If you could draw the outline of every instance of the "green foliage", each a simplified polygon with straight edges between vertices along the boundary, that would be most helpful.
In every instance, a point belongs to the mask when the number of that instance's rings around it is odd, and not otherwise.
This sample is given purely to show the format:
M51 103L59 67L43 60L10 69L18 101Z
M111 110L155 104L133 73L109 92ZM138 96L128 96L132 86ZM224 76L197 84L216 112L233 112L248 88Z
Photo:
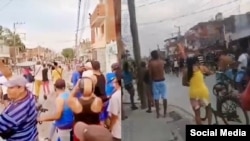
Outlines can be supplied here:
M66 59L71 60L74 58L74 52L73 48L66 48L62 50L62 54Z
M12 31L11 33L11 30L0 25L0 40L3 40L6 45L10 46L14 46L14 38L15 40L15 46L19 48L19 51L25 51L25 47L26 48L19 35L15 35L14 35ZM13 37L15 36L15 38Z

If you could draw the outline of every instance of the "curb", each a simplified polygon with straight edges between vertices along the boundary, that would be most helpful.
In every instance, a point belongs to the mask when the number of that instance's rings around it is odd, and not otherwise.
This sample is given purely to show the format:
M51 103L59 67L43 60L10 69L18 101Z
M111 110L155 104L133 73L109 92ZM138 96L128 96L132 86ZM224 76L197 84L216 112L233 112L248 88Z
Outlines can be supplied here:
M169 106L177 109L181 111L183 116L184 113L186 117L189 116L190 116L190 119L194 119L195 117L192 113L188 111L183 108L176 105L169 104L168 106L169 108Z
M186 114L186 115L191 117L192 118L196 117L190 112L179 106L171 104L168 104L168 108L169 106L175 108L179 110L184 114ZM122 103L125 104L131 104L129 103ZM138 102L139 103L134 103L136 104L140 103Z

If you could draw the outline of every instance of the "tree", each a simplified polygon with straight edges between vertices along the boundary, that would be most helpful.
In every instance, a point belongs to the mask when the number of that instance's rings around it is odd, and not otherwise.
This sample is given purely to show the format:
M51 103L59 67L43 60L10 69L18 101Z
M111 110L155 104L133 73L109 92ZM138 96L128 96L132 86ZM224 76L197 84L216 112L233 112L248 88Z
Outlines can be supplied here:
M74 52L73 48L66 48L62 50L62 54L66 59L71 60L74 58Z
M19 48L19 51L25 51L25 47L26 48L19 35L18 34L14 35L12 31L11 33L11 30L0 25L0 40L3 40L6 45L10 46L14 46L14 38L15 40L15 46ZM14 37L15 35L15 39Z

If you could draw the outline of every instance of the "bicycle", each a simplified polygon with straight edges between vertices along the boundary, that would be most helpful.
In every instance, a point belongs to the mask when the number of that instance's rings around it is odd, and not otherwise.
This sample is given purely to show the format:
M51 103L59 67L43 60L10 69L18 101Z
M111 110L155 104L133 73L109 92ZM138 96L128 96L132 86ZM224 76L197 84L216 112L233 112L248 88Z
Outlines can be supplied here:
M236 72L233 72L233 70L229 70L225 72L223 72L217 71L216 74L216 80L218 81L213 87L213 93L216 97L217 96L219 95L219 92L224 91L222 94L229 94L232 93L233 90L238 90L236 81L235 80ZM248 82L245 78L241 83L241 84L243 87L243 89L246 88L247 82ZM221 97L222 96L224 95L221 95Z
M239 99L237 95L229 94L225 94L222 96L217 96L216 107L216 111L215 109L211 107L212 113L213 116L215 120L215 124L219 124L219 122L218 117L222 119L222 120L225 125L229 125L229 123L227 122L234 121L232 122L242 123L240 117L237 112L237 107L238 107L243 111L243 115L245 119L246 123L244 124L248 125L249 123L249 118L247 112L242 107ZM232 101L233 103L226 106L230 107L225 110L227 111L223 111L224 106L222 105L228 101ZM206 119L206 117L201 119Z
M231 78L235 76L231 76L229 75L233 75L231 71L229 70L225 72L217 71L216 72L216 79L217 83L213 86L213 93L215 96L219 96L219 95L221 91L222 92L223 90L223 93L222 94L229 94L229 92L231 88L235 88L235 84L233 78ZM222 95L220 95L220 96L224 96Z

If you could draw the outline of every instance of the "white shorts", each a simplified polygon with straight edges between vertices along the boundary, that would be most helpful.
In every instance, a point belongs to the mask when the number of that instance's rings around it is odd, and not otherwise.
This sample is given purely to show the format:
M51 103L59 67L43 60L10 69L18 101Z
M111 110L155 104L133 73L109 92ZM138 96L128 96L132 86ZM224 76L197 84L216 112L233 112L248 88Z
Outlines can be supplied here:
M71 137L71 133L72 129L63 129L65 130L59 129L57 127L56 132L56 140L59 141L70 141Z

